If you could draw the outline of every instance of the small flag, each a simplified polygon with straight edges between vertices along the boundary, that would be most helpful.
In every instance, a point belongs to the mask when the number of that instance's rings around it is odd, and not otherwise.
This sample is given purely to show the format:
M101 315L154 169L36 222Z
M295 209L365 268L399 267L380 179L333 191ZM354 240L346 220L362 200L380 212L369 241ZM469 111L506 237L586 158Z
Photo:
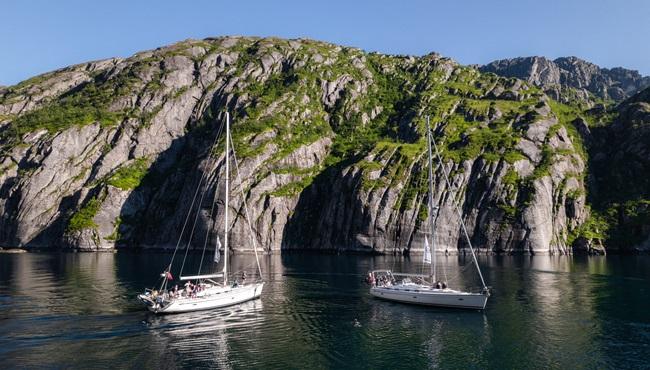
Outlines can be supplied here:
M219 263L220 259L220 253L221 245L219 237L217 235L217 240L215 249L214 260L215 263Z
M166 274L166 279L171 281L172 279L173 281L173 277L170 271L167 271Z
M423 258L423 262L426 264L431 264L431 250L428 241L427 237L425 235L425 245Z

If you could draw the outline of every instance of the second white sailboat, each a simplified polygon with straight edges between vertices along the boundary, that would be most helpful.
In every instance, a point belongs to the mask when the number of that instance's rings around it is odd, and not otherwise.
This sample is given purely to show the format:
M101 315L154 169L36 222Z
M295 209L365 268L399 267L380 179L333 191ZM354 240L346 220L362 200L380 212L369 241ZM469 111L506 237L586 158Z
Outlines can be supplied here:
M436 273L436 256L435 249L429 246L428 240L425 235L425 244L424 263L430 264L431 268L430 275L399 273L388 270L376 270L369 272L368 279L371 285L370 294L381 299L407 303L443 307L477 309L484 309L489 297L489 290L485 283L483 276L462 218L460 210L456 207L457 213L460 218L463 233L470 248L473 262L476 266L482 286L481 292L469 292L449 288L447 282L439 280ZM427 218L432 238L435 225L433 214L437 207L433 207L433 183L432 144L435 149L437 158L442 169L444 177L449 188L450 182L435 143L432 139L428 116L427 118L428 164L428 214Z

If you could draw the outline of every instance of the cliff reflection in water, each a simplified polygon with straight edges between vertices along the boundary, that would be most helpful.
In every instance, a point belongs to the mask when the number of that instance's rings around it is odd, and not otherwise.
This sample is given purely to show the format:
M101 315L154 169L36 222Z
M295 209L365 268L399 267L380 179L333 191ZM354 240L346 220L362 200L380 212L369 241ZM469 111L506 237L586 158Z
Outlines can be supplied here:
M440 309L399 304L372 298L362 280L369 270L385 268L414 273L428 270L419 257L294 254L260 256L265 283L263 299L223 309L170 316L154 316L142 308L134 298L137 293L155 283L171 255L164 253L31 253L23 254L0 254L0 354L4 368L44 367L105 368L182 368L201 367L224 368L427 368L431 367L484 368L644 368L650 339L650 297L646 294L650 281L650 257L482 256L478 258L493 293L484 312ZM452 286L478 286L478 281L468 256L440 257L439 273L444 274L443 263ZM254 265L253 255L243 255L232 258L232 271L240 271ZM196 271L200 255L189 254L186 269ZM214 271L215 266L208 266L203 271Z
M17 314L22 316L41 313L45 310L55 313L66 314L99 313L120 312L119 301L127 292L117 284L116 269L116 256L112 253L62 253L53 255L49 254L38 254L16 255L9 268L10 288L13 296L21 298L15 308Z

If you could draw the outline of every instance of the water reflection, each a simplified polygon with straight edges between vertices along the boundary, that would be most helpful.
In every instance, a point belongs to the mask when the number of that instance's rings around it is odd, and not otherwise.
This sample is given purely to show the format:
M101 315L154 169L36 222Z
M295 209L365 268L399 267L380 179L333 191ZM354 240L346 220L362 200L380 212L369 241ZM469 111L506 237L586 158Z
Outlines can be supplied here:
M263 274L267 282L262 299L220 310L165 316L150 315L134 299L135 294L154 281L171 256L161 253L77 254L31 254L0 255L0 355L4 367L98 367L179 368L202 367L225 368L439 368L598 368L643 367L650 340L649 294L650 257L480 256L480 263L493 293L484 312L447 310L398 304L372 298L362 280L367 270L387 268L408 272L427 271L420 258L314 255L261 256ZM474 286L479 281L467 256L440 257L454 286ZM254 256L234 256L232 270L247 269L254 264ZM199 256L189 256L188 266L197 266Z
M414 368L463 367L481 367L483 359L492 342L488 316L481 312L439 309L428 307L414 306L374 300L371 304L371 309L367 330L368 344L364 349L368 351L374 350L382 354L375 367L381 367L381 361L394 361L412 364ZM459 351L471 350L459 356ZM414 351L418 353L417 357L412 356Z
M600 330L593 303L593 290L598 289L593 279L585 279L583 274L573 273L574 269L573 260L564 256L551 256L543 259L528 258L523 268L531 270L530 294L533 298L531 311L537 319L534 326L535 341L539 358L545 360L548 365L558 364L565 367L576 361L583 363L600 364L599 354L602 349L594 339L598 336Z
M22 254L12 256L11 265L2 280L8 287L14 301L12 305L13 314L20 316L25 316L46 311L65 314L79 314L120 312L120 300L127 292L117 283L116 270L116 259L113 253L62 253L57 255L41 254Z
M238 305L217 310L186 313L188 314L159 316L149 315L146 321L156 347L160 348L161 352L173 357L173 364L191 367L206 366L228 369L233 367L231 351L242 351L255 352L255 348L246 343L246 338L242 338L237 335L244 328L246 335L253 338L259 335L263 327L262 304L258 299Z

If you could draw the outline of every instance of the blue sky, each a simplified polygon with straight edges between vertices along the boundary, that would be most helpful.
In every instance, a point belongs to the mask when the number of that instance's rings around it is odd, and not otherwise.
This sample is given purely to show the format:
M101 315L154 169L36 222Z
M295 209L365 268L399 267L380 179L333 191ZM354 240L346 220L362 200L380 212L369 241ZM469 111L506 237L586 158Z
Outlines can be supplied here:
M640 0L448 0L438 0L298 1L239 1L201 0L173 1L7 0L3 0L0 12L0 85L10 85L35 75L71 64L116 56L128 56L138 51L153 48L184 39L226 35L276 36L290 38L305 37L387 53L420 55L435 51L465 64L486 63L495 59L519 56L542 55L553 58L574 55L606 67L621 66L638 70L645 75L650 75L650 1Z

